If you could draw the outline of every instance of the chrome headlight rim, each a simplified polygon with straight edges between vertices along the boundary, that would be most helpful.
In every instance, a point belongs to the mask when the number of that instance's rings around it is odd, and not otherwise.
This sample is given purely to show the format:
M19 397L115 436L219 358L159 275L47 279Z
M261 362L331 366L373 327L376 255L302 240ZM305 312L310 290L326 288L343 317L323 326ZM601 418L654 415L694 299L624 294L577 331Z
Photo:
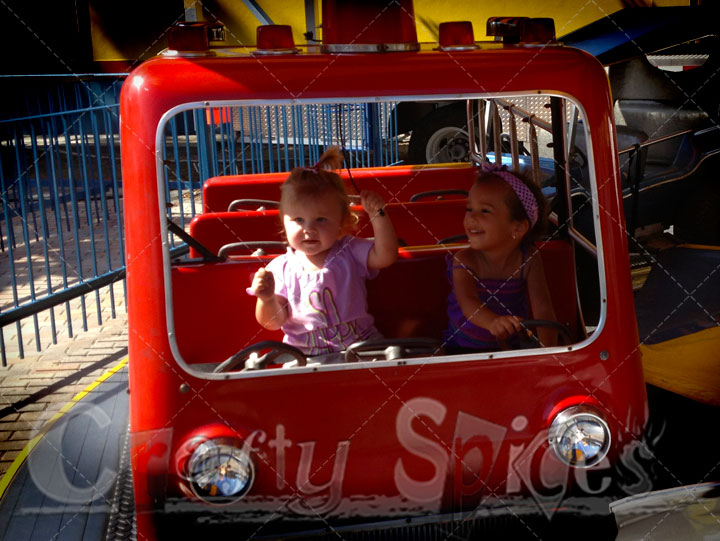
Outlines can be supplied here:
M548 435L548 442L560 461L571 467L584 469L591 468L601 462L607 455L610 449L612 437L609 426L599 411L596 408L582 404L568 407L556 414L551 424ZM581 423L592 423L602 434L602 439L599 443L597 451L590 458L575 459L563 452L564 440L569 430L576 429Z
M255 477L255 467L251 457L240 440L226 437L219 437L206 439L196 447L188 460L186 470L186 480L193 494L205 503L221 506L232 504L240 500L251 490ZM239 466L244 478L239 489L228 494L212 494L212 489L205 489L212 480L214 475L219 475L224 479L227 474L235 472L233 467L228 468L231 461L235 461L235 467ZM203 478L208 481L203 487ZM218 484L213 484L214 488L218 490Z

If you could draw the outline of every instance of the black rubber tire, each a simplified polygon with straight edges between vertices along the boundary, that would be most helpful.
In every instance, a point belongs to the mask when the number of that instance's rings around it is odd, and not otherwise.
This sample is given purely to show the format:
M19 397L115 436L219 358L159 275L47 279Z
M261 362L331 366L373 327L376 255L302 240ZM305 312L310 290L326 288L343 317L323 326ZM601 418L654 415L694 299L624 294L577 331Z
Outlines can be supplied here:
M413 130L411 136L408 148L408 162L416 164L433 163L439 163L438 159L427 161L427 145L438 131L451 127L461 130L464 134L459 134L455 141L464 139L465 145L469 145L467 133L468 129L466 113L463 107L452 105L438 108L421 119ZM441 161L449 161L466 162L470 160L466 151L463 158L460 152L456 152L456 158Z
M689 243L711 245L720 245L720 182L705 181L690 193L677 215L674 226L674 235L682 240Z

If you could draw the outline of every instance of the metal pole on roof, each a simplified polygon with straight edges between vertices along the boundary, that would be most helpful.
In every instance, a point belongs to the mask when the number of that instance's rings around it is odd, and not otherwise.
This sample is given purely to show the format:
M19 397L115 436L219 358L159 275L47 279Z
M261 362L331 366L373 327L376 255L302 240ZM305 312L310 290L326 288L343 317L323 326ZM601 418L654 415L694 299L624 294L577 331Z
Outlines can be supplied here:
M266 25L270 25L274 23L255 0L242 0L245 5L258 20L261 24Z
M310 41L310 39L317 40L317 29L315 11L315 0L305 0L305 10L306 32L305 36L307 41Z
M498 165L502 165L502 147L501 138L502 124L499 111L499 106L495 101L491 101L492 113L491 121L492 119L493 139L493 146L495 162Z
M487 156L487 136L486 132L487 120L486 114L487 108L487 104L485 100L480 100L478 103L479 107L478 112L479 138L481 162L485 160Z
M520 168L519 163L519 153L517 135L517 126L515 117L513 113L507 108L509 115L510 142L511 149L512 165L512 169L515 171L519 171Z
M579 117L579 110L575 104L571 103L570 106L570 119L567 125L567 134L566 155L569 156L571 155L575 142L577 130L577 124Z
M563 203L557 206L558 219L561 224L566 224L571 228L573 225L573 216L571 196L569 188L570 184L570 179L567 166L566 111L563 99L556 97L551 97L550 103L552 116L553 156L555 167L556 191L556 197Z
M469 145L469 157L471 161L478 165L482 164L483 158L478 155L477 140L475 129L476 125L476 118L479 118L479 114L476 114L475 109L476 100L468 99L466 103L466 112L468 133Z
M534 183L539 186L541 185L539 157L539 149L538 138L535 125L530 118L529 123L529 139L531 156L532 174L532 178Z
M194 0L185 0L184 5L185 21L190 22L198 22L198 16L197 12L198 8L202 9L199 3Z

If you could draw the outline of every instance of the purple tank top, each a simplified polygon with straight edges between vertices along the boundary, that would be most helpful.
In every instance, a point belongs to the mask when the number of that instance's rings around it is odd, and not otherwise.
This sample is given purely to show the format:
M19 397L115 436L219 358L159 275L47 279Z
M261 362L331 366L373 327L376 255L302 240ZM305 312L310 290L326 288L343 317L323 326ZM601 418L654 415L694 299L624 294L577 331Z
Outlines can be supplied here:
M453 269L462 266L453 264L452 254L447 256L447 275L451 285L451 291L448 297L448 312L449 326L442 336L446 348L463 348L488 351L500 349L497 339L486 329L475 325L469 322L461 310L454 291L453 282ZM526 286L526 280L523 271L518 278L500 279L485 279L475 276L477 291L480 300L490 309L498 315L514 315L526 320L530 315L530 309ZM525 262L526 252L523 248L523 266Z

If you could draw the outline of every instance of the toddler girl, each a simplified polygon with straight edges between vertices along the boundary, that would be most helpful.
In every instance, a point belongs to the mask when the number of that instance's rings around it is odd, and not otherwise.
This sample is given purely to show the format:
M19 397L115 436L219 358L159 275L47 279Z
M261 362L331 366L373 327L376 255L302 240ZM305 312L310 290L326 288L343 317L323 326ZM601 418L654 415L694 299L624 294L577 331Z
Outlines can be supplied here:
M354 342L381 337L374 325L372 316L367 312L366 279L375 277L377 270L393 264L397 257L397 241L391 221L383 210L384 200L376 192L364 191L360 193L361 204L370 217L375 240L358 238L350 235L356 220L349 208L349 199L342 180L333 170L342 166L343 156L337 148L329 148L314 167L295 168L282 185L279 211L289 246L286 254L279 256L255 274L249 292L257 297L256 319L264 327L272 330L283 329L285 342L302 350L306 355L313 356L344 350Z
M536 185L502 167L486 164L469 191L464 224L470 247L460 251L449 261L448 273L453 288L448 300L449 327L444 336L447 349L498 350L509 335L523 331L522 320L529 318L554 320L554 313L540 257L532 248L532 243L544 226L546 200ZM538 328L538 337L543 346L554 345L558 339L554 330L546 328Z

